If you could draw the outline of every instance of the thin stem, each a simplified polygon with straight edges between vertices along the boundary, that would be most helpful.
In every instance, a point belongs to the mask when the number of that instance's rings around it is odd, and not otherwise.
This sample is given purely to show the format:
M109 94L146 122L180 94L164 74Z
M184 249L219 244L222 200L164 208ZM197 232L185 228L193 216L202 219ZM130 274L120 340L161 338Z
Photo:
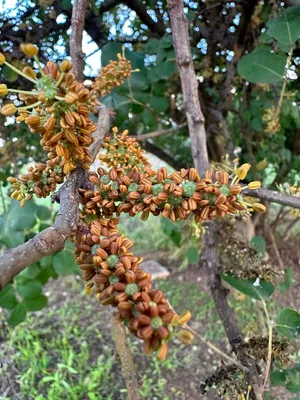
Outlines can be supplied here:
M185 324L183 327L188 330L203 343L210 348L224 359L229 362L234 364L244 371L249 373L249 369L236 360L225 353L213 344L201 336L199 333L189 326Z
M281 107L285 92L287 81L286 72L285 75L283 78L283 83L281 91L280 96L276 109L274 116L274 119L276 119L279 115L281 108ZM293 46L291 46L288 58L287 57L286 67L286 71L287 71L290 65L292 57L293 51Z
M41 101L38 101L38 102L31 104L27 106L21 107L18 108L18 111L22 111L25 110L32 108L34 108L40 105L41 103Z
M24 73L6 61L3 63L15 72L23 77L28 80L35 84L37 83L37 80L34 79Z
M55 86L58 87L62 81L65 75L65 72L62 72L59 77L59 78L56 83Z
M35 92L27 91L16 89L8 89L9 92L14 93L19 93L26 94L34 96L36 96L40 94L39 92Z
M3 187L1 183L0 186L0 193L2 205L2 206L5 214L7 211L7 209L4 196L3 193Z
M268 328L268 333L269 337L268 344L268 352L266 365L264 381L260 389L261 394L263 394L265 387L267 383L271 366L272 358L272 339L273 329L269 316L265 301L263 299L262 302L263 307L266 317Z
M34 59L36 62L38 66L38 68L42 76L45 77L46 75L44 72L44 71L39 60L38 55L37 57L35 54Z
M66 100L62 97L60 96L56 96L54 97L58 100L64 101Z

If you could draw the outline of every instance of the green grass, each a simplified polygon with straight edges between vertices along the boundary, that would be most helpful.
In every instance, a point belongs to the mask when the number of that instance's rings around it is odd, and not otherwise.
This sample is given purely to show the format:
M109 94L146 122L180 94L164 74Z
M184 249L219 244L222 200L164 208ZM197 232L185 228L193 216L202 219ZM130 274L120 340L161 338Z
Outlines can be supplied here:
M0 348L2 367L0 371L0 400L56 400L60 399L73 400L126 400L126 390L118 358L116 354L110 327L110 311L99 306L98 302L88 296L82 296L82 284L74 277L69 277L61 281L54 282L47 289L50 294L50 305L42 311L30 314L25 322L14 328L4 324L4 316L0 314ZM141 342L130 336L130 344L137 367L141 384L140 392L143 399L152 400L164 400L180 398L181 385L179 377L189 370L187 381L207 377L214 367L220 363L220 358L207 354L207 348L195 341L192 346L185 346L175 341L171 344L168 359L162 363L157 362L156 358L143 355ZM192 313L192 324L204 337L218 345L227 343L224 330L214 309L213 301L210 296L198 289L195 284L170 279L156 283L165 293L171 304L179 312L189 309ZM259 330L256 313L257 305L250 300L237 300L235 296L230 296L230 302L237 312L237 317L240 325L245 327L253 325L254 329ZM14 393L10 392L9 396L3 396L8 386L12 387ZM200 365L201 371L195 372Z

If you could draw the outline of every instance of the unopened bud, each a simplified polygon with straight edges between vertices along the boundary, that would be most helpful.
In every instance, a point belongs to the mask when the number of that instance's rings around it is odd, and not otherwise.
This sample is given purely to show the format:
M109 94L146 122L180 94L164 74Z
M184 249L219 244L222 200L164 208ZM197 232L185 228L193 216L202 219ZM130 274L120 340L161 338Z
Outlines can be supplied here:
M179 324L181 325L185 324L190 320L192 315L191 315L190 311L184 311L186 312L182 313L176 321L178 325Z
M72 64L71 62L67 60L63 60L61 64L60 65L60 71L63 72L67 72L71 70L72 68Z
M0 65L3 65L5 63L6 59L3 53L0 53Z
M23 68L23 73L24 73L30 77L34 79L38 76L37 75L36 73L31 67L27 66Z
M16 113L17 109L14 104L10 103L5 105L0 109L1 114L5 116L10 116Z
M250 182L248 185L248 188L252 190L257 189L261 187L261 182L259 181L252 181L254 182Z
M192 342L194 338L193 334L190 332L186 330L180 330L177 335L178 339L183 343L187 345L190 345Z
M4 84L0 84L0 96L4 96L8 94L8 89L6 85Z
M32 44L30 43L23 43L25 44L21 44L20 47L22 51L26 56L31 57L36 56L38 53L38 48Z
M76 93L72 92L68 92L65 96L65 100L68 104L72 104L78 99L78 95Z
M238 178L241 180L245 179L249 170L251 167L251 165L247 163L241 165L235 172Z
M259 203L254 203L253 202L252 207L255 211L262 213L265 213L266 212L266 208L263 204Z
M167 343L163 343L158 351L157 356L157 360L160 361L164 361L167 357L168 350L168 346Z

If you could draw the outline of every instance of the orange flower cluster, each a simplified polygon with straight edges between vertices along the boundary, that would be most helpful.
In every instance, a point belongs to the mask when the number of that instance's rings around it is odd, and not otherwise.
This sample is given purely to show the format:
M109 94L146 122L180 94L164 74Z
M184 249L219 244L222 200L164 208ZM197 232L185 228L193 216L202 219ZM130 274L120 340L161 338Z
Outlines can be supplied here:
M133 243L123 235L119 233L117 228L118 218L107 219L102 218L87 225L81 226L76 234L75 241L75 258L83 273L83 278L86 282L86 288L88 292L92 291L92 287L95 285L97 296L103 306L111 305L118 308L118 312L130 331L136 336L144 341L144 350L148 354L155 350L158 350L157 356L159 360L166 359L168 348L167 342L171 339L173 331L175 325L182 325L190 319L190 312L180 317L171 309L162 291L152 289L152 278L150 274L140 268L143 258L134 256L130 249ZM191 344L192 336L188 331L180 331L178 336L185 344Z
M58 158L54 158L56 159L48 160L46 164L42 163L37 163L34 167L30 167L27 174L22 174L19 179L13 177L9 177L8 180L12 185L13 191L11 195L12 198L21 202L21 206L24 206L26 200L31 200L34 194L39 198L48 196L52 192L56 190L57 185L63 182L64 178L63 165L63 161Z
M72 66L71 62L64 60L59 67L55 63L48 61L44 69L42 77L36 80L37 91L34 91L30 94L19 93L19 99L26 103L26 107L21 107L17 119L18 122L24 121L29 127L31 132L40 134L42 138L40 142L43 147L48 153L48 158L51 159L58 157L63 160L63 169L65 174L69 173L79 164L88 169L92 160L89 155L88 151L88 147L93 141L91 133L95 131L96 127L92 120L88 117L95 100L89 89L86 88L83 83L76 82L74 74L70 70ZM34 76L35 72L27 68L25 72Z
M93 89L99 93L101 98L102 97L113 90L112 89L121 85L126 79L130 77L131 73L131 62L118 52L117 56L119 61L110 61L109 64L101 69L98 76L95 81L93 85Z
M140 146L138 142L132 137L128 137L128 130L124 130L121 134L118 134L118 128L114 127L112 130L112 136L105 138L104 147L106 150L105 154L100 155L100 160L105 163L108 167L121 168L125 171L132 170L133 167L135 167L140 171L144 171L146 166L151 167L145 155L144 150Z
M227 172L217 170L214 181L211 171L207 171L204 178L200 178L195 168L183 169L168 175L166 168L161 168L154 172L150 167L146 167L143 174L135 167L124 175L123 168L113 168L108 171L102 168L98 169L97 173L92 173L89 178L90 182L94 184L94 190L79 189L83 195L83 211L85 215L90 215L110 217L115 213L118 217L121 213L127 213L131 216L141 213L141 219L146 220L151 212L155 216L160 214L164 217L175 221L187 219L193 213L196 221L212 220L218 217L223 218L227 214L235 214L247 208L240 193L242 189L239 184L229 185Z

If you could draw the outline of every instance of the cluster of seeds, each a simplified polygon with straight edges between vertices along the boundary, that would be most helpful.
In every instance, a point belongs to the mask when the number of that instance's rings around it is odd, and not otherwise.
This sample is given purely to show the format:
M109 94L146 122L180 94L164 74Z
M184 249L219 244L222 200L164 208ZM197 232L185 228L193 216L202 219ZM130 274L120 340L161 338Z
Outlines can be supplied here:
M162 291L152 289L152 276L139 267L143 259L134 255L130 250L133 244L128 238L118 232L117 225L119 219L115 218L108 219L103 218L94 221L89 225L82 225L76 233L75 242L75 259L82 271L83 278L86 282L86 288L89 293L94 287L101 304L105 306L110 305L117 308L121 318L132 333L144 341L144 349L147 354L157 350L157 358L162 361L167 357L168 343L172 336L175 325L184 325L190 318L190 312L179 317L170 307ZM181 330L178 336L184 343L190 344L193 338L189 331Z
M213 375L210 376L201 386L201 390L203 394L211 390L215 392L219 398L223 398L235 400L244 400L249 399L249 394L251 390L251 386L248 386L244 373L241 369L234 365L226 365L218 368Z
M65 59L59 66L50 60L42 70L37 57L37 49L32 44L21 47L28 56L34 56L40 67L40 76L30 67L26 67L18 73L32 82L35 86L34 90L28 91L16 90L19 98L25 105L17 108L12 102L1 107L1 113L6 116L18 113L17 122L25 121L31 132L40 134L42 138L40 142L44 149L48 154L48 159L60 158L63 162L63 168L64 174L68 174L79 164L87 170L92 160L89 155L88 148L93 141L91 135L97 127L89 117L90 110L95 102L95 95L81 83L77 82L74 75L71 71L72 63ZM1 84L0 94L5 95L14 91ZM10 66L4 59L3 63Z
M10 176L7 180L11 183L13 191L11 195L12 198L21 202L21 206L24 206L26 200L31 200L34 194L39 198L46 197L52 192L56 190L57 185L63 182L65 176L63 170L63 161L58 158L53 158L55 159L48 160L46 164L42 163L38 163L28 169L28 174L22 174L19 179Z
M131 62L118 52L117 56L119 61L110 61L109 64L101 69L98 76L95 80L93 85L93 89L99 93L100 97L102 97L108 93L112 91L112 89L121 85L126 79L130 77L131 73Z
M222 252L221 256L222 270L225 273L230 273L241 279L256 279L258 278L268 282L273 282L279 278L279 273L275 271L272 266L263 261L262 257L256 249L249 247L249 242L235 232L231 223L223 223L221 228L218 233L220 239L219 241Z
M239 350L243 352L248 355L248 356L257 360L262 360L266 361L268 356L268 337L252 337L246 342L239 344ZM292 353L291 346L287 340L282 339L278 340L273 338L272 345L272 360L277 361L286 366L293 364L291 360L290 355Z
M114 127L112 130L112 136L106 137L104 143L105 153L100 155L99 159L107 165L108 167L121 168L125 171L132 170L134 166L140 171L144 171L146 166L151 167L145 155L144 150L140 146L138 142L132 137L128 137L128 130L124 130L121 134L118 134L118 128Z
M154 171L147 165L143 174L135 167L126 173L120 168L112 168L108 171L102 168L98 169L97 173L92 173L89 178L90 182L94 184L94 190L79 189L83 195L82 201L84 214L90 214L98 217L102 216L111 217L115 212L118 217L121 213L127 213L131 216L141 213L141 219L146 221L150 213L156 216L161 214L163 218L168 218L173 221L184 220L193 214L196 222L207 220L212 220L218 217L222 218L229 213L234 214L245 210L247 206L241 195L242 187L238 184L230 185L228 181L228 173L223 171L217 171L214 179L211 171L207 171L204 178L200 178L196 168L182 169L169 175L165 167ZM259 212L261 204L254 203L250 206L254 208L256 204Z

